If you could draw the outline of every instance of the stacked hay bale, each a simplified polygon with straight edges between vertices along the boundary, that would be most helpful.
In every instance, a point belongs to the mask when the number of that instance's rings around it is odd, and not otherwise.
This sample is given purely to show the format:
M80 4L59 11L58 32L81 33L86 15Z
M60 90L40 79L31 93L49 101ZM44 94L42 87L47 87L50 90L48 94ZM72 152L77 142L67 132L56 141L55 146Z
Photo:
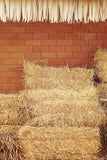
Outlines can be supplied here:
M98 94L103 110L105 110L106 115L107 117L107 49L99 49L95 54L94 63L95 61L95 72L99 83L95 83L97 84ZM106 146L107 144L107 124L106 122L104 132L105 132L105 136ZM106 153L107 151L107 146L106 148Z
M58 68L54 67L41 66L32 62L24 62L24 79L25 89L36 89L34 90L41 89L54 89L56 88L65 90L66 89L72 89L77 90L86 88L88 86L92 86L93 84L93 79L94 73L93 69L79 68L74 68L70 69L69 67L62 67Z
M102 99L107 99L107 50L105 49L99 49L95 54L94 60L95 66L95 72L98 79L98 82L101 82L97 84L99 93L99 98Z
M32 62L24 62L24 73L25 89L18 94L14 95L0 95L0 134L5 135L11 137L22 147L24 152L24 157L21 159L29 160L44 159L61 159L74 160L78 159L83 160L88 159L86 160L98 159L101 148L100 130L99 128L104 124L106 119L104 110L100 106L98 99L97 89L94 87L93 80L94 73L93 69L77 68L73 68L71 69L67 67L60 68L41 66ZM0 140L5 140L3 136ZM6 143L10 143L8 138ZM16 160L18 155L17 156L15 152ZM8 152L10 156L12 154ZM8 145L5 147L8 148Z
M19 129L28 119L28 115L26 111L27 111L21 102L21 98L20 95L16 94L0 94L0 159L4 160L5 159L9 159L22 160L22 150L20 148L19 144L16 143L14 139L18 136L17 135Z
M107 50L105 49L99 49L95 54L94 60L95 66L95 70L96 76L98 80L99 83L96 83L97 85L99 99L104 100L102 99L106 100L102 102L103 106L105 106L106 108L107 104Z
M100 139L99 128L80 127L37 127L25 126L21 128L18 135L19 135L20 142L19 142L23 147L25 150L25 159L33 160L36 159L43 159L43 160L47 159L51 159L56 160L56 159L77 160L92 160L97 159L97 155L99 150L101 147Z
M50 67L44 66L40 66L32 62L24 62L24 70L25 90L21 91L20 94L22 101L21 103L26 107L28 115L30 116L30 120L26 121L25 125L19 129L18 134L18 141L25 151L24 158L32 160L37 159L66 159L71 160L79 159L86 160L97 159L99 152L101 148L100 135L100 131L99 127L105 122L105 113L100 107L98 100L98 96L97 91L93 84L93 79L94 73L92 69L79 68L71 69L67 67L61 68Z
M17 94L13 94L7 95L9 94L5 95L7 94L0 94L0 125L23 125L26 121L27 119L28 121L29 115L28 116L27 111L25 107L22 103L21 96Z
M0 159L2 160L7 159L7 160L11 159L18 160L22 160L22 154L20 146L14 141L14 139L6 134L2 133L4 134L0 134Z

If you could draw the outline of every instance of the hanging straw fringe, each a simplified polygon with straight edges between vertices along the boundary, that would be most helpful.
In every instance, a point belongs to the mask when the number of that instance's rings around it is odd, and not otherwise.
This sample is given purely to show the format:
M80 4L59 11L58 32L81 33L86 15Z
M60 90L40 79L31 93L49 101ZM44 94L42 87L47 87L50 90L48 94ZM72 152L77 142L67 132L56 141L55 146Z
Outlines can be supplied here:
M72 23L76 21L77 22L82 22L87 23L90 21L97 22L101 20L101 21L105 21L107 18L107 8L106 10L107 4L107 0L0 0L0 20L4 22L7 20L17 21L19 22L22 18L22 21L28 22L33 21L33 22L38 21L45 21L49 20L52 23L65 22Z

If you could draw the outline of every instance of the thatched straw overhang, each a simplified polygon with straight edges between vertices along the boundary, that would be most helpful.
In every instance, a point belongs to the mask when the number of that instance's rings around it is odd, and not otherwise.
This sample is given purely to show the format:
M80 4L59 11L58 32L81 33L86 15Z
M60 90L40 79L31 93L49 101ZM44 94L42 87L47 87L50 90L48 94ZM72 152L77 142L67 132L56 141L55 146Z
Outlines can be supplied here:
M90 21L96 22L101 21L105 21L107 18L107 8L106 10L107 4L107 0L0 0L0 17L1 21L5 22L8 21L19 21L21 20L27 22L34 21L32 22L41 21L50 21L51 23L66 22L71 23L78 22L82 22L87 23Z

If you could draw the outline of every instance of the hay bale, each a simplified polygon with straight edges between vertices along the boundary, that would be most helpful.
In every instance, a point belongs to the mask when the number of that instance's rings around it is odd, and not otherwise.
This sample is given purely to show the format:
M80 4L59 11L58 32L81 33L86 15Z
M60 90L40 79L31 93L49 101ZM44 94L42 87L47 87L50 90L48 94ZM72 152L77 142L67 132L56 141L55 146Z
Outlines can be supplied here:
M97 52L95 53L94 64L95 62L95 67L96 71L95 71L97 76L98 76L99 79L103 82L107 82L107 50L105 49L101 49L97 50Z
M51 127L45 128L41 127L39 128L28 126L23 126L19 131L18 137L19 139L19 143L23 148L25 152L24 157L25 155L25 159L31 159L29 160L40 159L44 159L42 160L49 159L57 159L76 160L74 159L83 160L94 160L98 158L98 154L101 148L100 137L99 128L79 127L81 128L75 127Z
M84 109L85 108L78 107L80 108L76 107L73 107L71 111L71 113L63 113L53 114L49 114L41 116L40 116L34 118L29 121L27 121L26 125L29 125L37 127L58 127L69 126L67 127L74 126L88 126L92 127L99 126L103 125L106 121L106 117L105 112L100 108L102 107L98 107L97 109L89 111L88 107Z
M0 125L0 134L2 135L6 135L10 136L15 139L16 137L17 139L17 136L18 130L23 126L19 125Z
M28 118L27 112L25 108L22 103L22 99L20 98L23 98L19 96L21 95L15 94L0 94L0 124L17 124L15 125L20 124L24 124Z
M55 67L41 66L37 64L34 63L36 62L24 62L24 71L25 77L24 75L25 87L27 89L52 89L56 88L63 89L69 89L73 88L78 89L82 89L88 86L93 84L93 80L94 72L92 69L80 68L74 68L70 69L69 67L63 67L57 68Z
M107 83L103 83L98 85L97 84L98 94L99 98L102 99L107 99Z
M99 107L98 106L99 104L97 95L96 90L96 88L88 88L85 90L80 91L62 90L64 91L58 89L50 90L25 90L20 92L20 94L23 98L23 105L27 108L29 109L29 113L31 120L26 122L28 124L36 126L48 126L46 125L55 126L61 126L65 125L70 126L90 126L101 125L105 120L105 114L103 110Z
M16 143L14 139L10 136L2 134L0 134L0 159L2 160L6 160L4 159L8 160L12 159L17 160L22 160L22 150L20 146Z

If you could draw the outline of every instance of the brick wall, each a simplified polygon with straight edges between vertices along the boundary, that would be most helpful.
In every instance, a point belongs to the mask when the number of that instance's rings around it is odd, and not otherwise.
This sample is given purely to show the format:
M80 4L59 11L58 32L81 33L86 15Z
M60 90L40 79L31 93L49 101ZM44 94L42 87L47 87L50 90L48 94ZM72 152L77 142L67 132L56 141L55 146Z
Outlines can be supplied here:
M49 65L56 65L54 66L64 65L68 64L71 67L81 67L85 65L88 67L92 66L93 57L97 47L107 47L107 22L102 23L76 24L65 24L61 23L61 24L39 23L21 23L23 22L17 23L10 22L4 23L0 22L0 93L16 93L23 88L22 82L22 78L23 74L22 71L22 67L23 59L30 60L41 60L40 64L41 63Z

